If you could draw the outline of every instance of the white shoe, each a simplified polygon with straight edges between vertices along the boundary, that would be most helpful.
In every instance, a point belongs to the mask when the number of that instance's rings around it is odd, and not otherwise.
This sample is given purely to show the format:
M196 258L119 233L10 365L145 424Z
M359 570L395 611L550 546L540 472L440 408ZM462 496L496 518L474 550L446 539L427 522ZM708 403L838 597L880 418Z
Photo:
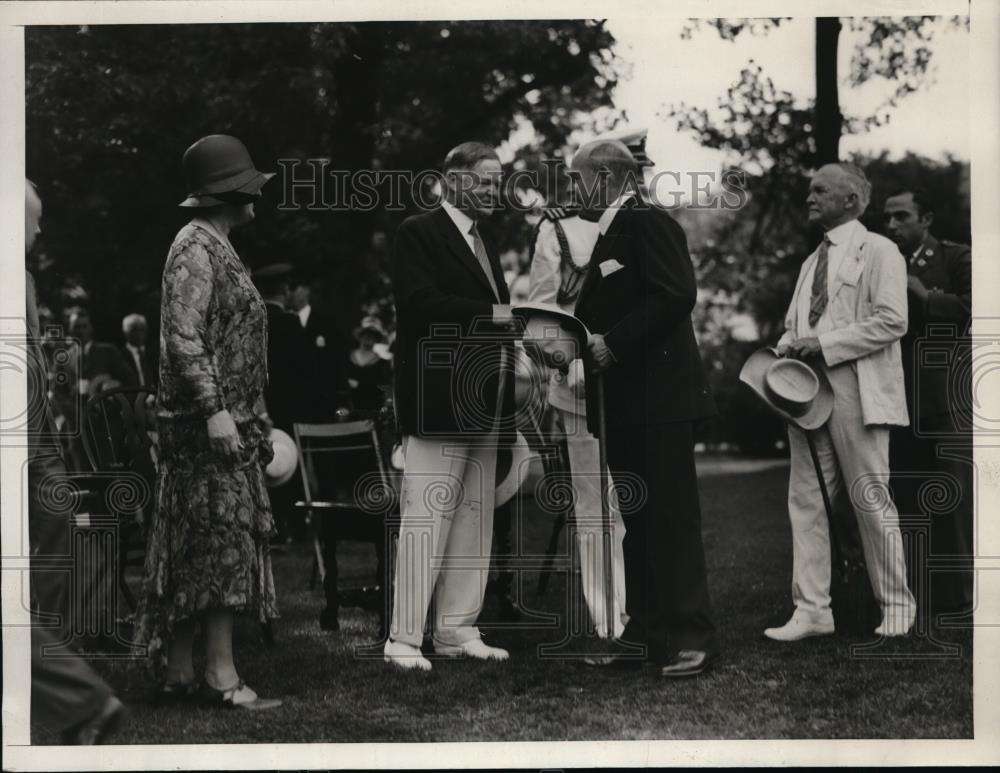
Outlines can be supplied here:
M884 620L874 631L876 635L888 638L893 637L900 637L908 635L913 626L912 621L908 626L904 627L894 624Z
M491 660L504 661L509 658L509 652L503 649L487 645L479 638L470 640L459 645L448 645L435 641L434 645L436 653L452 658L465 657L483 660Z
M388 639L384 649L384 661L404 669L416 669L429 672L432 668L431 662L425 658L419 648L405 643Z
M813 623L793 617L784 626L766 629L763 634L768 638L776 641L789 642L796 641L806 638L834 634L834 623Z

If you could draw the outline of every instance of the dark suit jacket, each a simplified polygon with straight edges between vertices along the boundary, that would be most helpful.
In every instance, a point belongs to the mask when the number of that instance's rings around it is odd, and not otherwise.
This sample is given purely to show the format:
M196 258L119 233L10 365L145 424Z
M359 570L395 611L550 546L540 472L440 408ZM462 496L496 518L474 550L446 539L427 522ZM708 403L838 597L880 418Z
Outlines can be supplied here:
M145 380L144 383L147 386L155 387L158 379L158 363L156 358L149 345L146 345L144 354L142 358L142 375ZM135 379L134 385L139 386L138 372L133 356L127 345L123 344L119 349L129 369L132 373Z
M337 407L348 405L348 389L344 371L344 363L346 359L346 348L334 320L312 308L303 332L305 358L303 377L310 421L332 421ZM301 323L295 315L300 327Z
M697 293L694 271L683 230L665 210L631 199L619 211L595 247L574 313L593 333L602 334L617 361L604 374L606 424L610 427L625 427L645 424L695 420L715 414L715 406L705 379L691 320ZM596 390L587 384L588 422L594 432L597 412ZM604 277L599 265L613 259L624 267Z
M970 343L967 336L971 315L972 258L970 246L935 239L929 235L919 253L913 257L908 256L907 273L918 277L931 293L924 304L910 294L908 298L909 318L908 332L901 341L908 408L913 417L931 418L948 415L956 403L971 406L971 376ZM940 360L946 351L952 367L940 365Z
M440 208L405 219L396 235L392 259L392 279L397 312L397 336L394 348L394 390L397 425L400 433L429 437L478 437L491 428L496 418L497 391L500 380L501 346L511 346L490 322L496 301L486 275L458 229L445 210ZM501 419L503 440L512 438L513 374L509 367L504 373L505 387ZM501 304L509 303L509 293L495 252L484 238Z
M297 316L285 310L276 303L266 302L268 336L267 355L268 379L264 394L265 403L269 414L276 427L291 434L293 422L307 420L308 400L305 393L306 379L302 378L304 365L307 360L305 336Z
M112 344L92 340L89 350L81 351L81 378L92 380L103 374L108 374L116 380L123 386L138 386L138 381L134 369L130 368L122 352Z

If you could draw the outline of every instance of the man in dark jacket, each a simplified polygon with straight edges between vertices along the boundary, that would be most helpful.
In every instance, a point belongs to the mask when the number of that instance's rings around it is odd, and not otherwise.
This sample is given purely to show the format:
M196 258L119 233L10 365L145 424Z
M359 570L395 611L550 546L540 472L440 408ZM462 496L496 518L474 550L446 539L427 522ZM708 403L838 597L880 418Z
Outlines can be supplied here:
M902 346L907 405L912 426L893 430L890 447L894 491L902 514L919 517L935 503L919 496L919 486L939 475L946 486L952 480L958 487L947 511L926 513L930 530L929 552L931 557L957 557L970 562L969 568L928 573L923 561L909 563L911 587L930 594L920 606L922 610L936 612L969 612L973 605L973 573L974 485L972 471L972 437L971 350L968 330L971 320L972 253L969 246L935 238L930 232L934 214L926 191L905 188L886 199L884 214L887 234L897 244L907 262L909 324Z
M264 394L268 414L275 427L293 436L293 423L310 420L307 392L308 379L302 377L307 359L305 336L297 316L286 309L289 298L289 277L293 269L289 264L277 263L258 268L253 274L253 280L264 300L267 316L268 341L267 352L268 379ZM305 537L304 515L294 509L295 500L301 499L301 478L297 475L283 485L268 490L278 533L277 542L286 542Z
M601 231L574 311L590 331L589 368L603 374L608 464L617 488L634 489L631 508L623 504L627 624L621 643L642 645L663 677L691 676L703 672L717 655L719 647L710 605L702 541L700 507L693 451L695 421L715 413L714 402L708 391L690 317L697 295L694 271L683 230L668 213L635 195L635 161L624 143L612 140L591 142L580 149L572 161L585 219L597 220ZM599 392L587 383L587 421L595 434Z
M491 213L497 201L501 167L495 151L479 143L464 143L450 151L444 162L444 200L440 208L406 219L397 232L392 263L393 288L397 307L394 384L398 428L404 440L405 468L401 499L401 525L394 605L384 660L401 667L430 670L432 664L420 654L424 624L433 594L436 609L432 627L435 651L445 656L505 660L508 652L482 643L476 622L482 606L491 553L497 444L512 437L513 392L510 344L499 332L513 325L508 293L497 256L479 231L479 224Z
M104 681L78 656L66 646L72 635L69 617L69 573L59 568L46 570L46 563L63 561L71 554L72 528L67 511L51 506L59 499L46 490L66 486L67 474L45 390L47 369L41 346L40 330L34 282L31 274L26 272L26 298L28 417L28 518L32 558L31 585L38 611L43 617L33 619L31 633L31 723L33 728L58 736L63 743L90 745L106 741L124 717L124 707ZM41 202L32 185L26 183L26 252L30 252L40 230Z

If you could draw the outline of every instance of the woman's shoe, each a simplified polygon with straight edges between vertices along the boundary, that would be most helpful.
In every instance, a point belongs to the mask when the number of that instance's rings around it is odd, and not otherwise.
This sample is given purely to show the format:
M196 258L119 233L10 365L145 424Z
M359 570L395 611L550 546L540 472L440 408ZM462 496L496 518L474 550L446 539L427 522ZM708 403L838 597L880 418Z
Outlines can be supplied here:
M241 680L230 688L219 690L206 683L201 685L201 695L207 702L232 708L251 710L264 710L276 708L282 705L282 700L261 698Z
M180 702L193 699L199 695L199 685L196 681L188 682L178 682L166 680L157 687L153 697L154 702L161 703Z

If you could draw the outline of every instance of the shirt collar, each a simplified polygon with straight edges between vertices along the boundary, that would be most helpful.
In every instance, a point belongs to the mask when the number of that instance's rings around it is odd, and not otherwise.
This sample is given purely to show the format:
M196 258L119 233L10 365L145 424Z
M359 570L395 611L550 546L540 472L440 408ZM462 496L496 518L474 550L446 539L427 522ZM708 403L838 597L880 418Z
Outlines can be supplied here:
M442 200L442 207L449 216L464 237L468 236L474 222L468 215L458 209L452 204L446 200Z
M299 309L297 313L303 327L307 325L310 316L311 310L311 304L307 304L300 309Z
M853 219L828 230L825 235L831 244L835 246L844 243L853 236L854 232L860 225L858 219Z
M126 346L130 351L139 352L141 351L142 347L137 346L129 342L126 342Z
M617 213L626 202L634 196L634 191L627 191L616 199L602 214L598 221L599 228L602 235L606 234Z

